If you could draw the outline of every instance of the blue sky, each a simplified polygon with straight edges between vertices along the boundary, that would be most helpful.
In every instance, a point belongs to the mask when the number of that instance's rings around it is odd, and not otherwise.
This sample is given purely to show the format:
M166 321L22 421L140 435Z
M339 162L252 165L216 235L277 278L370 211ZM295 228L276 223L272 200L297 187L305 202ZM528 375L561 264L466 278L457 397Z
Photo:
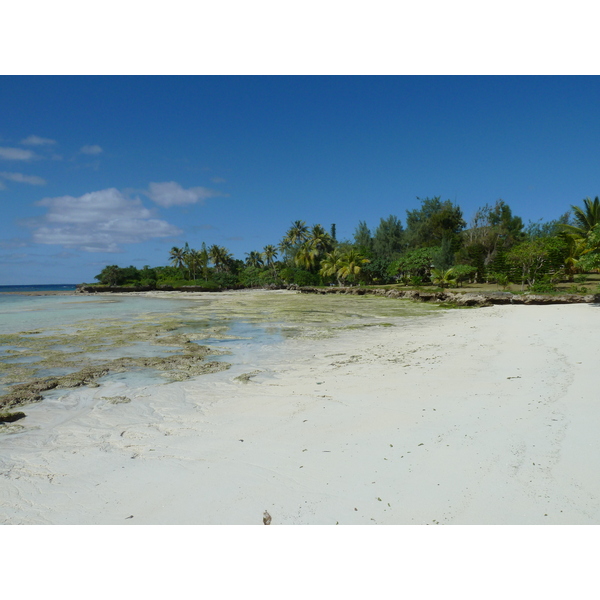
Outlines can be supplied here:
M0 284L91 282L106 264L167 265L170 247L188 242L192 246L224 244L238 258L279 241L292 221L299 219L328 228L335 222L339 239L350 238L360 219L374 229L381 218L394 213L405 223L406 210L418 207L417 197L441 196L459 204L468 223L477 208L502 198L524 221L556 218L585 197L600 194L600 77L567 76L170 76L0 76Z

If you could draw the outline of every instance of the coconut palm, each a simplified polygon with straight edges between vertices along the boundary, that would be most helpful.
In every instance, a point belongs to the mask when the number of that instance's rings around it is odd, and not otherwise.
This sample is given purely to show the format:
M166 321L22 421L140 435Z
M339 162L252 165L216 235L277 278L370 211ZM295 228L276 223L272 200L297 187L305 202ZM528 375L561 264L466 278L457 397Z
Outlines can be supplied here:
M272 245L267 245L263 250L262 256L264 259L268 268L270 268L273 270L273 274L276 275L276 271L274 267L274 260L277 256L277 249Z
M326 254L324 258L321 260L320 267L320 274L324 277L336 276L338 286L341 285L341 279L339 273L341 265L342 254L339 249L335 249L331 252Z
M199 266L202 271L202 275L205 280L208 281L209 269L208 265L210 261L209 252L204 241L199 252Z
M309 242L305 242L298 250L294 258L295 264L300 267L312 271L316 267L318 256L318 252L311 246Z
M361 254L356 249L352 248L341 256L339 263L339 266L337 274L339 279L345 280L349 278L355 278L361 273L362 265L371 262Z
M263 266L262 258L260 253L256 251L252 251L246 254L247 258L246 259L246 264L247 266L259 268Z
M331 236L320 224L316 224L311 229L308 236L308 242L313 249L317 252L317 257L331 251L335 245Z
M574 275L579 269L579 261L585 255L598 250L599 245L596 241L595 233L600 227L600 200L597 196L593 201L588 197L583 200L584 207L572 206L573 214L575 225L571 225L563 224L561 233L568 245L568 255L565 261L565 272L571 281Z
M227 270L229 262L232 260L232 256L230 252L223 246L219 246L215 244L211 246L208 250L208 255L213 264L215 268L216 272L222 272Z
M196 273L198 269L202 266L202 258L203 260L202 252L194 249L190 249L185 255L184 262L189 271L192 276L192 279L196 280Z
M184 249L173 246L169 253L170 259L170 264L178 268L183 268L185 261L185 255L186 253Z
M305 242L308 238L308 229L305 222L300 220L298 220L293 222L284 239L288 240L292 246Z
M598 196L593 201L588 197L583 200L584 207L572 206L573 214L575 225L562 225L563 233L572 234L581 237L586 237L589 233L600 221L600 200Z
M442 289L446 286L454 285L458 282L454 276L454 272L452 268L446 270L433 268L431 271L431 279L434 284L438 284Z
M277 247L282 256L284 261L290 265L293 261L293 253L294 247L289 238L286 235L279 243Z

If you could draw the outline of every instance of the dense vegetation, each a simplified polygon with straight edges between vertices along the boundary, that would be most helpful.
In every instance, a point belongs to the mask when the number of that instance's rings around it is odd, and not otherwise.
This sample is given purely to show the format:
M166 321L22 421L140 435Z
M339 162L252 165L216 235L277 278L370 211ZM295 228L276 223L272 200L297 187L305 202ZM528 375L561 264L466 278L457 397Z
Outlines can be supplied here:
M96 278L102 285L120 286L178 287L190 285L211 289L295 285L401 284L415 286L430 284L442 287L459 286L466 281L496 283L503 288L515 282L534 291L552 291L558 281L580 282L577 276L600 269L600 200L587 198L555 221L530 223L527 227L503 200L479 208L470 223L465 223L460 207L450 201L435 197L421 199L419 208L406 211L405 227L396 215L382 218L373 233L364 221L358 222L352 240L337 241L334 224L327 232L320 223L310 227L303 221L294 221L279 243L246 253L245 260L236 259L226 248L216 245L194 249L188 245L172 248L169 257L170 265L150 268L106 266Z

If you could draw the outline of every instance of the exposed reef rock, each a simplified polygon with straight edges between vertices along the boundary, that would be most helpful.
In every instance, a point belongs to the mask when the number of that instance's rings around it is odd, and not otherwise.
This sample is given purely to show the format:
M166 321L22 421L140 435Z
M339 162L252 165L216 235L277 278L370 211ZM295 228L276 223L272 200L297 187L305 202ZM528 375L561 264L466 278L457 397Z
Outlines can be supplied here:
M5 395L0 398L0 407L8 409L32 403L39 402L43 399L42 392L58 388L63 389L83 386L98 387L96 380L109 373L117 373L124 372L137 367L157 369L161 371L161 375L170 381L181 381L204 374L227 370L231 365L225 362L213 361L207 362L203 359L209 354L216 354L220 352L194 344L190 344L194 351L190 353L165 357L126 357L113 360L98 366L88 366L74 373L62 376L39 379L30 382L13 385Z
M104 397L100 398L106 401L111 404L119 404L130 403L131 399L128 397L124 396L120 396Z
M488 306L496 304L517 304L536 305L586 303L600 303L600 294L591 294L585 295L573 294L551 295L517 294L506 292L477 293L441 291L404 290L377 288L347 287L330 287L326 288L308 287L297 287L301 293L328 294L372 295L406 299L422 302L444 303L459 306Z
M12 413L6 412L0 412L0 423L7 423L16 421L25 417L26 415L22 412L16 412Z

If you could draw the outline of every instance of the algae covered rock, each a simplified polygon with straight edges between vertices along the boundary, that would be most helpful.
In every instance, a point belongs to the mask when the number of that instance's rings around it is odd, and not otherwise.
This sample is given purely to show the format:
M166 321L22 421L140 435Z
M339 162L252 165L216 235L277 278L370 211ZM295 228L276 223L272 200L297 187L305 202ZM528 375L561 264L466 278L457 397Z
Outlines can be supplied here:
M25 417L25 413L21 412L0 412L0 423L8 423L16 421Z
M130 403L131 399L125 396L114 396L110 397L103 397L101 398L111 404L119 404Z

